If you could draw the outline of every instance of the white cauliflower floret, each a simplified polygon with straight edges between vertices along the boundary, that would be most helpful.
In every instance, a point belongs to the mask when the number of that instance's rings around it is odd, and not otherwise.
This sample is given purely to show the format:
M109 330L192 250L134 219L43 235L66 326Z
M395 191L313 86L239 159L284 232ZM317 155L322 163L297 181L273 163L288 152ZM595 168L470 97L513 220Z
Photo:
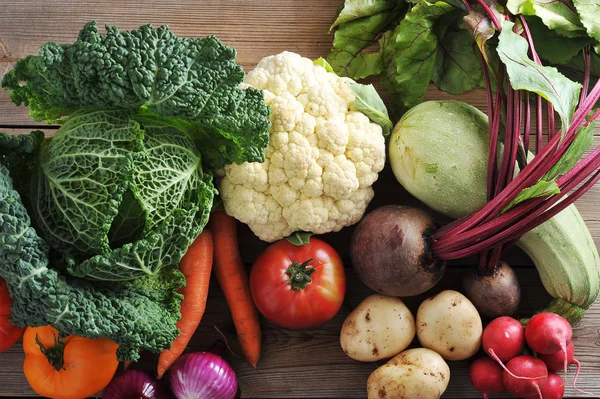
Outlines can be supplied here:
M328 72L308 59L290 52L264 58L246 77L245 83L265 92L265 101L271 108L271 133L269 145L265 152L266 162L227 165L219 188L227 213L248 225L258 237L265 241L272 242L290 235L297 231L306 231L321 235L359 222L374 194L372 187L385 163L385 141L381 127L361 112L351 110L356 98L347 84L350 80Z

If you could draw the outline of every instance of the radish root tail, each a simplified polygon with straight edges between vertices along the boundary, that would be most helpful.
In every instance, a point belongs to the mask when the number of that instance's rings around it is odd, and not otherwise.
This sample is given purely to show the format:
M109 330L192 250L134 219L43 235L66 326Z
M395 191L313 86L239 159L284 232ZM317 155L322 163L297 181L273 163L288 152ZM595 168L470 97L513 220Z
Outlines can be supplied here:
M540 388L539 385L535 384L534 384L538 393L539 397L539 399L543 399L542 393Z
M492 358L494 360L502 367L504 371L505 371L512 377L516 379L527 380L533 380L538 378L540 377L528 377L518 376L511 372L504 364L495 353L491 348L488 353Z
M574 363L577 367L576 372L573 383L573 389L579 392L593 397L600 398L600 396L594 394L581 389L576 387L577 380L581 369L581 363L576 359L574 359Z

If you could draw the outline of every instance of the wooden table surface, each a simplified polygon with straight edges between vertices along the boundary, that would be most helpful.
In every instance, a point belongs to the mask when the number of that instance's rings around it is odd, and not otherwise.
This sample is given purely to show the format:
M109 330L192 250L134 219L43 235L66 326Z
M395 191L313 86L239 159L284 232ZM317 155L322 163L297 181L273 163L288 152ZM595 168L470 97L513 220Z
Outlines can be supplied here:
M262 57L288 50L313 59L327 54L333 38L327 32L341 0L232 1L180 0L175 1L155 0L85 0L2 0L0 8L0 80L16 61L29 54L35 54L39 46L48 41L67 43L73 42L84 23L94 19L101 25L115 25L122 29L132 29L148 22L156 26L166 24L178 35L193 37L216 35L226 44L238 49L238 62L249 71ZM352 398L366 397L366 379L379 364L359 363L348 358L339 347L339 330L345 316L370 292L348 267L349 286L346 301L340 313L323 327L307 330L289 330L277 327L263 320L263 354L256 370L250 368L232 354L228 357L237 372L242 398L307 398L311 397ZM600 395L600 302L596 302L575 329L576 356L582 361L583 371L577 384L581 388ZM228 309L220 290L213 281L206 314L198 331L189 347L191 351L207 349L219 336L216 327L226 336L234 352L239 352ZM520 251L514 249L507 256L510 263L516 266L522 284L523 296L520 312L523 316L547 304L549 300L531 263ZM22 372L23 355L19 344L0 355L0 397L34 397ZM18 134L39 126L31 120L25 108L17 108L10 101L6 91L0 93L0 130ZM389 203L421 205L403 190L386 167L375 186L376 195L371 207ZM596 245L600 247L600 184L578 202L578 206L594 237ZM443 398L462 398L481 397L469 385L467 373L468 362L451 362L451 383ZM266 245L254 237L247 228L241 225L240 234L244 259L250 265L255 257ZM460 289L461 274L468 268L469 259L452 264L443 282L430 293L446 288ZM325 239L334 245L348 264L348 243L353 228L346 228L339 233L326 235ZM482 90L475 90L459 98L483 109L485 101ZM414 312L424 296L405 300ZM429 99L449 96L432 89L426 94ZM146 355L142 367L151 367L155 357ZM600 133L597 129L593 147L600 145ZM584 396L568 388L567 397ZM57 127L44 125L45 131L50 135Z

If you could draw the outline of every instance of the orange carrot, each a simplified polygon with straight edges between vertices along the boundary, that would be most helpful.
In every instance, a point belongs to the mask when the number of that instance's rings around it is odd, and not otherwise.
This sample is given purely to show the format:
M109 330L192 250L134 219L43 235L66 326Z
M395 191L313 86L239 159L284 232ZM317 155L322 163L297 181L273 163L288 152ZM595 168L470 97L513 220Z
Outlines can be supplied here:
M248 277L238 247L236 220L220 209L212 213L209 225L214 238L214 255L215 261L214 268L215 274L228 303L241 347L248 363L255 368L260 357L261 347L261 330L258 313L251 296Z
M197 328L205 312L213 260L213 242L211 232L206 229L191 245L180 262L179 266L186 279L186 286L179 291L184 297L181 303L181 317L177 324L181 334L174 341L170 349L163 350L158 359L157 376L160 380L168 369L183 352Z

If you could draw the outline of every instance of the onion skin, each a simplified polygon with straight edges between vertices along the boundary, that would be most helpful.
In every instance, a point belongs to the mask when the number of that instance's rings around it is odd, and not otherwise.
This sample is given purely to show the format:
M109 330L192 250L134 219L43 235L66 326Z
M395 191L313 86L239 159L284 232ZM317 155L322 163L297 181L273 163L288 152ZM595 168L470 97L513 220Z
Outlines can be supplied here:
M104 390L102 398L105 399L168 399L169 397L162 383L156 380L153 376L146 372L138 370L131 369L115 378Z
M203 398L218 399L234 399L238 389L238 385L235 373L231 367L222 357L210 352L198 352L183 355L172 366L169 374L171 389L177 399L199 399Z

